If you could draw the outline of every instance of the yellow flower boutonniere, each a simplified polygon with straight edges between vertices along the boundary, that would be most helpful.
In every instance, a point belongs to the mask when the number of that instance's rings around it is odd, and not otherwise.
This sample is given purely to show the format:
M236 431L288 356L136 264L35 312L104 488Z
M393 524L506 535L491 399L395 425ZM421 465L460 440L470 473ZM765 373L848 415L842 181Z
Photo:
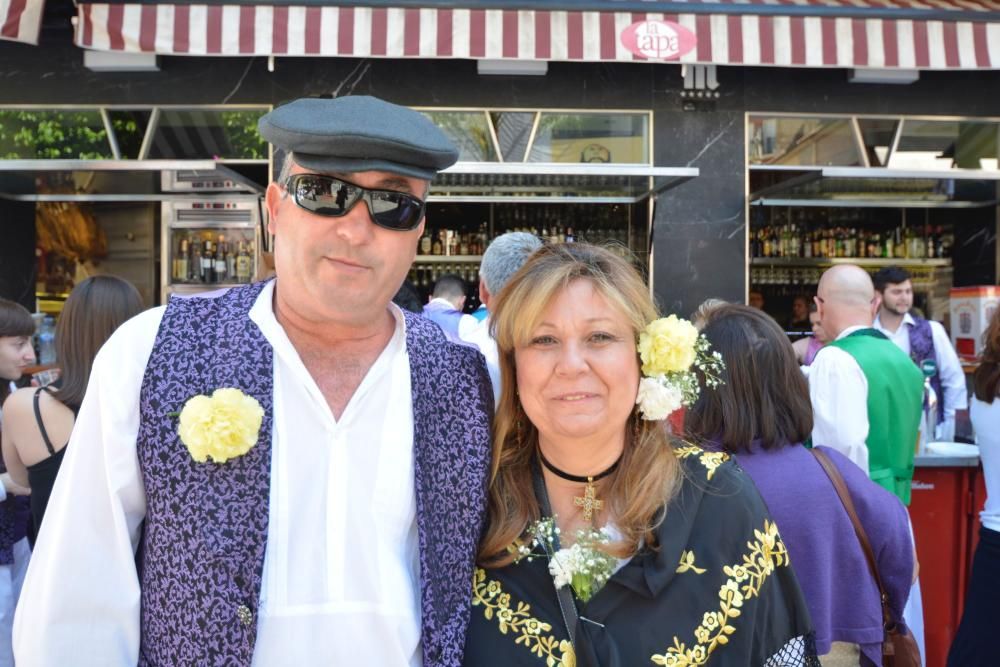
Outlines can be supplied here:
M264 413L259 401L235 388L219 388L211 396L197 395L187 401L179 414L178 434L194 460L202 464L210 458L216 463L223 463L230 459L246 454L257 442Z

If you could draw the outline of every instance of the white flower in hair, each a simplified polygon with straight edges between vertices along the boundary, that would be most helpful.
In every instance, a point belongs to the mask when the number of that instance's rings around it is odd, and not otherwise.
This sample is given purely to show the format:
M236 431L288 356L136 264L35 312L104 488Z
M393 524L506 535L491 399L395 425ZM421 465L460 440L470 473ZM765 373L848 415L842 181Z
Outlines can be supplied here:
M636 402L646 420L663 420L683 405L683 396L680 390L672 384L664 384L660 378L643 377L640 381Z

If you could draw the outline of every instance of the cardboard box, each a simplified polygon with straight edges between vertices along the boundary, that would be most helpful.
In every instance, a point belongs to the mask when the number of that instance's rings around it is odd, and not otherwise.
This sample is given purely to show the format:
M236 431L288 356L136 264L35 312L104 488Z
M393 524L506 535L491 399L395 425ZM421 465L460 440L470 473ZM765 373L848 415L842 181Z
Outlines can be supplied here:
M950 289L951 338L953 345L960 358L967 360L975 360L981 355L983 347L982 337L1000 302L1000 287L992 286L975 286Z

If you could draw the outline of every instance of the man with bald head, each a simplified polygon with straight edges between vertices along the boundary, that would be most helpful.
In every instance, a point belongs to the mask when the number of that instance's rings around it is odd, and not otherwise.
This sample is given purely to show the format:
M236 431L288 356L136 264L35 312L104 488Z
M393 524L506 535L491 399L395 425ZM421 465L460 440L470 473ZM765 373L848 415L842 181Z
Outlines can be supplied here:
M909 505L914 453L922 407L923 375L902 351L872 325L878 304L872 280L867 272L855 265L838 265L823 273L815 298L821 326L833 340L818 353L809 371L810 391L814 414L813 444L830 446L842 452L869 473L872 480L897 495L905 504Z

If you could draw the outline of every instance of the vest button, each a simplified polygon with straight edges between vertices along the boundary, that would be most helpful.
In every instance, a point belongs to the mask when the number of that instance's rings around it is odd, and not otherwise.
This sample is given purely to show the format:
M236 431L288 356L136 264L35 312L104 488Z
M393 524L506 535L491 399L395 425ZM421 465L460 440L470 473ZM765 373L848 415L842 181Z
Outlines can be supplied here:
M253 614L251 610L245 605L239 605L236 610L236 614L238 618L245 626L249 626L252 622L253 618Z

